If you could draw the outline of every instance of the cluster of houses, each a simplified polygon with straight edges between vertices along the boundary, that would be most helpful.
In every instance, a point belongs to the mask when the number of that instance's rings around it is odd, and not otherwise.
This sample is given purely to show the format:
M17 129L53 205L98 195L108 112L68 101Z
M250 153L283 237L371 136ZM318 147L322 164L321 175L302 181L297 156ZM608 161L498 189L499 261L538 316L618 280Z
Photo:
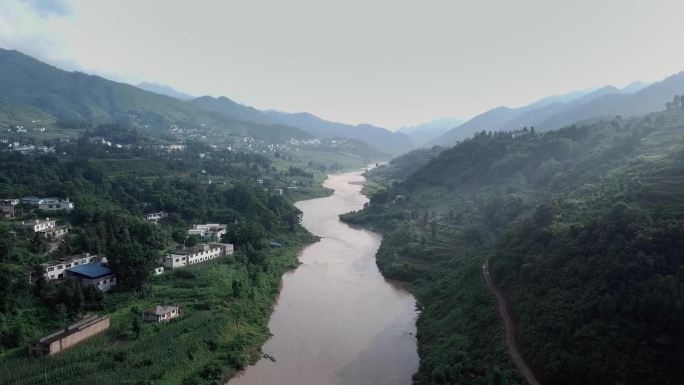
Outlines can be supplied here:
M15 217L16 207L19 203L36 206L39 210L47 212L64 212L68 213L74 209L74 203L68 198L63 199L52 197L43 198L34 196L27 196L20 199L12 198L0 199L0 215L6 218L12 218Z
M74 205L69 198L62 199L54 197L45 197L45 198L33 196L29 196L21 198L21 203L37 206L39 210L43 211L54 212L56 211L67 212L67 213L74 209Z
M105 292L110 290L118 284L116 274L109 268L106 256L84 253L41 264L41 273L29 273L29 280L34 281L41 274L43 279L50 281L60 281L69 277L77 280L83 286L93 286ZM30 356L46 356L54 354L79 343L110 328L110 319L105 316L90 315L78 321L30 343L27 348ZM187 249L172 252L160 260L161 266L156 267L151 274L162 275L165 269L175 269L200 263L235 253L232 243L203 243ZM0 214L14 218L16 206L20 203L34 205L45 211L71 211L74 207L70 199L44 198L31 196L18 199L0 199ZM52 241L60 239L69 231L69 226L58 226L57 221L48 217L43 219L35 219L23 221L20 227L27 232ZM141 315L144 321L161 323L169 321L181 315L180 307L176 305L156 305L143 311ZM198 235L204 238L220 239L227 231L226 224L195 224L188 231L188 235ZM156 212L145 215L145 219L156 222L168 216L166 212Z

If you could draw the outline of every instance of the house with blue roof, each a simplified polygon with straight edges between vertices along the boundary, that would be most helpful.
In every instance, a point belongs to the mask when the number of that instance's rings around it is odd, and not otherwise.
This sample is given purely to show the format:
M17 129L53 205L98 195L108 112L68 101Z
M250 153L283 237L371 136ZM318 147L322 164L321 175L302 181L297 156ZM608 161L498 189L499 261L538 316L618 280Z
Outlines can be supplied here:
M82 264L66 269L67 276L70 276L75 278L85 286L93 285L106 292L116 285L116 275L106 266L101 263L88 263L86 264Z

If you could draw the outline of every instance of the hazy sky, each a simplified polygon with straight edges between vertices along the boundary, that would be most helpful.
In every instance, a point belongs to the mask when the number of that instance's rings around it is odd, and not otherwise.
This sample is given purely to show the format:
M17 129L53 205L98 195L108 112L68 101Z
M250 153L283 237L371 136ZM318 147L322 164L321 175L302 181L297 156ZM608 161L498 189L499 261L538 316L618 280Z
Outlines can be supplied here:
M619 0L503 0L451 1L423 0L272 0L201 0L187 1L165 0L0 0L0 47L17 49L62 67L76 69L134 83L144 80L166 84L194 95L224 95L245 104L294 112L308 111L328 119L353 123L366 122L393 128L443 117L467 118L498 105L518 106L548 95L608 84L622 86L634 80L656 80L684 69L684 0L669 1Z

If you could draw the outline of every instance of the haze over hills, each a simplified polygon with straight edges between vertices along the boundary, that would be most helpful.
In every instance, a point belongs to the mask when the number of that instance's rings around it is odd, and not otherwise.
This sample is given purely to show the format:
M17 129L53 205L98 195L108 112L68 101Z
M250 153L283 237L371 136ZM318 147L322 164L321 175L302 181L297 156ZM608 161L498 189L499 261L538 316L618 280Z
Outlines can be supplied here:
M419 146L445 133L451 129L458 126L464 122L462 119L454 118L442 118L414 126L402 127L397 131L407 135Z
M684 73L679 73L652 84L636 81L621 89L611 86L571 93L563 95L544 98L532 104L518 108L498 107L485 112L431 141L426 145L445 144L452 144L482 130L501 131L516 130L525 127L531 127L543 131L557 129L577 122L607 118L612 118L618 115L633 116L659 110L662 106L662 101L670 99L673 95L684 92Z
M136 86L141 89L159 94L169 96L181 100L185 101L193 99L195 97L186 93L178 91L170 86L165 85L151 82L142 82L136 85Z
M260 110L240 104L226 97L215 98L210 96L204 96L191 100L192 104L207 111L211 111L234 119L265 124L279 124L298 127L320 138L345 137L361 140L384 152L396 155L403 153L415 147L413 141L405 134L392 132L383 128L367 124L353 125L328 121L306 112L298 113L290 113L272 110Z
M20 111L31 111L33 115L41 114L45 119L61 124L82 122L96 124L116 122L153 129L167 129L172 126L180 126L210 132L222 132L228 135L243 136L282 141L291 138L301 139L314 137L323 138L339 137L360 140L382 152L396 155L412 149L415 145L408 136L369 125L354 126L326 121L307 113L291 114L273 111L261 111L238 104L225 97L217 99L206 97L185 101L192 96L179 92L168 86L151 83L141 83L138 87L79 72L68 72L39 61L20 52L0 49L0 97L4 99L0 112L0 121L10 120Z
M169 129L173 124L191 128L200 128L204 131L216 130L234 136L251 136L263 139L311 138L311 135L295 127L264 125L238 121L199 109L191 104L168 96L146 91L130 85L111 81L101 77L78 72L68 72L42 62L16 51L0 49L0 96L7 103L5 107L11 106L11 111L6 108L3 114L4 118L11 116L14 111L23 110L40 111L46 119L50 119L60 124L78 124L82 122L92 124L110 123L114 122L142 127L152 130Z

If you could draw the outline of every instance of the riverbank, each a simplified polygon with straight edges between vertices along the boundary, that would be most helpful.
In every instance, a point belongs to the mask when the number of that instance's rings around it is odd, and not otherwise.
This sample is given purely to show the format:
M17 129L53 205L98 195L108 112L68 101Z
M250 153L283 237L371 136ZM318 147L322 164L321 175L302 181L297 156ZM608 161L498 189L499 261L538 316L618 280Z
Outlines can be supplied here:
M304 249L299 258L301 265L283 278L283 286L268 326L273 335L261 349L267 356L230 381L230 385L261 385L291 383L306 385L337 384L410 384L412 375L418 368L415 335L415 302L412 296L402 287L384 279L378 270L374 257L381 240L378 234L348 226L339 220L339 214L361 208L368 200L360 193L363 176L358 172L331 175L324 186L334 190L333 196L297 202L297 207L303 211L302 225L321 240Z
M126 383L151 385L174 384L212 384L223 381L259 358L261 345L269 338L267 325L274 302L278 294L282 275L297 265L297 256L302 248L317 239L303 230L282 238L285 248L266 250L266 264L260 266L227 257L177 270L152 279L146 292L141 294L112 293L106 297L105 312L112 319L112 327L105 333L47 359L34 359L23 356L22 351L0 362L0 384L25 385L43 383L48 377L51 384L87 385L95 383L109 385ZM160 303L180 304L182 316L166 324L141 324L137 333L134 326L142 309Z

